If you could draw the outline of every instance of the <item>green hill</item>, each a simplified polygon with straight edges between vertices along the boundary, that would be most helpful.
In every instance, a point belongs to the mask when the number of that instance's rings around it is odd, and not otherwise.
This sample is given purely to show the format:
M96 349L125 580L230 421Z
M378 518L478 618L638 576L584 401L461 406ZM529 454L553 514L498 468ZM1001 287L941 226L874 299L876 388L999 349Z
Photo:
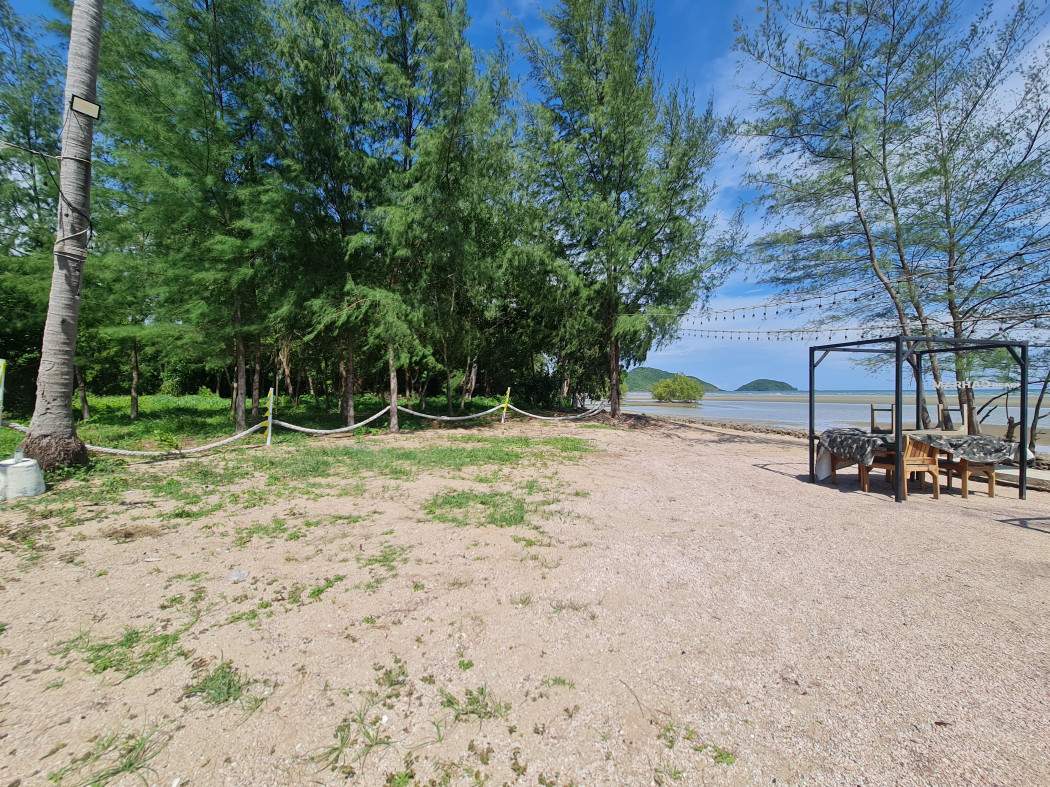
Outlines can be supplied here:
M735 389L740 392L793 392L799 390L789 384L784 382L766 379L757 379Z
M651 391L653 386L662 380L673 377L673 373L649 367L639 367L630 371L626 376L626 383L629 391ZM704 387L705 391L718 391L723 390L716 386L692 376L688 378L698 382Z

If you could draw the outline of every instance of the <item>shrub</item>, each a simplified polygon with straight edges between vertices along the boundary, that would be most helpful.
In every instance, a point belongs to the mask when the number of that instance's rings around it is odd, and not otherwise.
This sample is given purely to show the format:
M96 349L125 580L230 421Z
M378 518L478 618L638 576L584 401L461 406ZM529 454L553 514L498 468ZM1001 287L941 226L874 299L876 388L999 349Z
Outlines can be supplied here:
M702 385L698 382L689 378L680 372L673 377L662 380L653 387L652 394L654 398L660 401L691 402L701 400L705 392Z

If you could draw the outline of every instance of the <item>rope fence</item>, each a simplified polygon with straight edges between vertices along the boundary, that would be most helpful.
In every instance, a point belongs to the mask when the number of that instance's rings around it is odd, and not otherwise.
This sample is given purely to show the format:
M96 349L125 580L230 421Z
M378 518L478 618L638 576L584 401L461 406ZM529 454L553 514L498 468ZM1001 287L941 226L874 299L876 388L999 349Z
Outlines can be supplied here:
M260 423L232 436L219 441L191 448L165 451L144 451L85 445L89 451L110 455L148 457L179 457L209 451L245 438L259 430L266 429L266 444L269 445L273 427L277 426L312 436L325 436L350 433L375 421L392 410L389 405L363 421L344 427L326 430L304 427L273 418L274 406L274 394L271 388L266 416ZM510 409L526 417L543 421L575 420L592 417L606 408L604 401L582 413L565 416L543 416L527 412L509 404L509 388L505 402L479 413L465 416L445 416L422 413L397 405L397 410L410 415L439 422L462 422L482 418L502 410L505 419L506 411ZM8 421L0 421L0 425L25 434L29 432L28 427ZM2 379L0 379L0 391L2 391Z

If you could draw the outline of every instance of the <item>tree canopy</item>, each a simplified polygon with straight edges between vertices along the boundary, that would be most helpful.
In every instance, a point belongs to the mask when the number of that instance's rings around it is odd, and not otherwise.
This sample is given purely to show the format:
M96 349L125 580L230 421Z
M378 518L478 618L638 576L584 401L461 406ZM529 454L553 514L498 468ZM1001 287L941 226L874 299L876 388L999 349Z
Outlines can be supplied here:
M161 0L148 6L115 0L106 3L98 81L102 116L96 128L92 241L83 285L77 373L92 391L195 393L202 386L229 396L237 428L259 417L259 392L276 383L287 396L334 400L352 424L355 392L383 392L390 398L444 395L449 410L478 393L513 392L526 401L550 406L618 393L620 369L676 335L680 317L709 292L717 278L708 244L709 170L723 135L710 106L698 109L687 85L665 86L658 70L650 5L636 2L562 2L549 13L553 48L524 33L515 40L533 72L530 95L511 78L509 47L477 52L465 35L469 20L463 0ZM1 43L0 119L35 153L2 150L5 254L0 300L20 303L3 327L7 357L22 371L38 356L46 289L43 260L54 234L55 187L40 154L57 154L61 111L57 54L0 0L6 38ZM16 384L8 404L26 412L32 387Z

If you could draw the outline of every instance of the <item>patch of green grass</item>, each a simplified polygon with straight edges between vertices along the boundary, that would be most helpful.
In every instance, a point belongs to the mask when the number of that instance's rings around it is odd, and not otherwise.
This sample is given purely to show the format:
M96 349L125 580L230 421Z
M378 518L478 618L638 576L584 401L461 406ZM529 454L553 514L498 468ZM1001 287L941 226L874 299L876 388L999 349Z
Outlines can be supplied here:
M230 660L220 660L219 664L212 670L199 676L197 682L186 686L183 697L200 697L205 703L215 706L221 706L231 702L239 702L246 693L252 682L239 672Z
M125 679L150 669L167 665L176 658L185 656L185 650L178 646L180 637L195 624L198 619L196 615L183 627L170 631L152 631L127 627L119 637L109 641L94 642L88 632L84 632L73 639L60 644L57 653L63 657L72 652L78 652L91 667L92 673L99 674L111 670L125 674Z
M467 689L462 701L446 690L440 690L441 702L442 707L451 710L456 721L460 721L472 717L481 721L494 718L505 719L511 709L510 703L502 703L492 696L486 686L479 686L475 689Z
M438 521L460 527L472 524L479 526L491 526L501 528L527 526L526 507L525 501L506 493L494 492L478 492L471 490L440 493L432 497L426 504L425 512Z
M712 755L715 762L719 764L731 765L735 763L737 759L737 755L731 751L720 747L714 744L708 744L707 747Z
M407 553L409 548L384 542L378 553L364 556L358 554L355 558L357 563L361 568L368 570L371 577L370 581L364 584L363 588L370 593L376 592L382 585L386 581L397 576L397 565L408 563Z
M308 594L308 598L315 600L319 599L325 592L344 580L346 576L340 575L336 575L311 589Z
M334 733L335 743L323 749L311 758L323 768L349 776L356 775L356 766L363 765L373 750L392 745L392 739L382 731L383 723L380 712L374 712L379 702L378 694L366 691L360 704L351 711L336 728Z
M541 686L546 687L565 687L571 690L575 690L575 685L574 681L560 677L552 677L550 678L544 678L541 682Z
M51 783L63 785L68 777L77 776L76 787L100 787L125 774L133 774L144 784L150 783L143 774L153 773L150 763L170 742L173 734L168 728L153 727L140 734L113 732L100 736L90 750L75 758L66 766L49 774L47 778ZM82 771L105 761L109 762L81 777Z
M7 628L8 624L3 622L0 622L0 635L4 634Z

